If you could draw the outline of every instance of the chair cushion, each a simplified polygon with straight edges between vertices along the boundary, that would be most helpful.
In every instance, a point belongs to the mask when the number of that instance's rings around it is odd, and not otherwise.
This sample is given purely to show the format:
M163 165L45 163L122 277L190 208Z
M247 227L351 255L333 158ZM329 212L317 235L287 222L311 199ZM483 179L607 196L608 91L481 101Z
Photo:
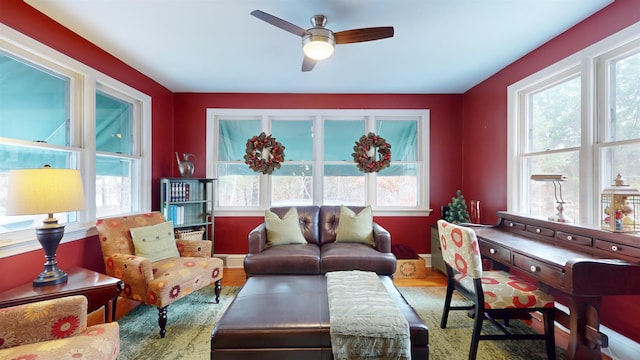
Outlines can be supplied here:
M527 308L549 308L554 307L554 297L540 290L537 285L530 283L515 275L502 271L484 271L481 279L485 303L485 309ZM469 291L474 292L473 277L462 274L456 274L455 277L458 282Z
M152 262L174 257L180 256L174 235L173 223L169 221L155 225L133 228L130 229L135 251L135 255L145 257Z
M363 209L357 214L352 210L345 206L341 206L339 222L336 231L336 242L354 242L365 243L373 246L373 219L371 207L368 206Z
M265 210L265 225L267 233L267 247L290 244L306 244L307 242L304 237L301 230L297 210L295 207L291 207L281 219L277 214L269 210Z

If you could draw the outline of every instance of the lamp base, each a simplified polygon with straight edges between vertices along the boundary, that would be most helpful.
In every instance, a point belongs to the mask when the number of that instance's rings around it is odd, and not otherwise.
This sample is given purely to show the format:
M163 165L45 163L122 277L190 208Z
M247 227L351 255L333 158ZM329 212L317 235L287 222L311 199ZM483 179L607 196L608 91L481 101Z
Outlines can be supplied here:
M44 226L36 228L36 232L37 238L44 250L45 256L44 270L33 281L33 287L40 287L64 283L68 280L68 276L65 272L58 268L56 258L56 251L64 233L64 225L57 224L57 219L55 222L45 223Z
M45 270L38 275L38 277L33 280L33 287L42 287L46 286L59 284L66 283L68 279L68 275L61 269L56 268L49 270Z

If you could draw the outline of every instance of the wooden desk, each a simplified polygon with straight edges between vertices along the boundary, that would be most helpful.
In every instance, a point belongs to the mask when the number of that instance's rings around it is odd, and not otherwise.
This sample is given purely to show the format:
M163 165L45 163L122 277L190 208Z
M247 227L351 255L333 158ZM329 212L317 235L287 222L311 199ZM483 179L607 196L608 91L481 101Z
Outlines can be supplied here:
M602 296L640 294L640 239L637 235L607 232L596 228L550 221L502 212L498 212L499 222L494 227L475 228L483 257L491 259L494 264L515 270L539 281L541 288L551 293L562 302L566 301L570 314L558 311L555 319L570 330L570 336L567 359L601 359L600 348L608 346L608 338L598 330L600 324L599 311Z
M0 293L0 308L2 308L40 301L74 295L84 295L88 301L88 314L104 306L105 322L110 322L115 320L117 298L124 287L124 283L119 279L115 278L93 271L81 268L73 268L67 272L68 280L66 283L41 287L33 287L32 282L27 283L6 291Z

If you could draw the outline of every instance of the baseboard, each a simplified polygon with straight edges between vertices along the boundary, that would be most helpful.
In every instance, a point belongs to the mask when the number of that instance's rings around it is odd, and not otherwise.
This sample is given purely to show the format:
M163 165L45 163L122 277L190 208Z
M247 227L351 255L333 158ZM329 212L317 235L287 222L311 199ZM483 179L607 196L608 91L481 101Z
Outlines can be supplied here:
M634 341L618 333L611 329L601 325L600 327L600 331L608 336L609 346L601 349L602 353L614 360L635 360L640 358L640 343Z

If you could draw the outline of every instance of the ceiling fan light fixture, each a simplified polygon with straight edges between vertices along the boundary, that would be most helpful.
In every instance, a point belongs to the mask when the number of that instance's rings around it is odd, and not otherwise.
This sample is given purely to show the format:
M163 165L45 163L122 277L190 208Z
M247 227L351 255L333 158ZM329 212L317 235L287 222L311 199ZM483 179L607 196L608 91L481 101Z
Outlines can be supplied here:
M303 36L303 51L307 57L316 60L322 60L331 56L334 51L335 43L333 35L331 31L323 28L313 28L308 30L310 34Z

